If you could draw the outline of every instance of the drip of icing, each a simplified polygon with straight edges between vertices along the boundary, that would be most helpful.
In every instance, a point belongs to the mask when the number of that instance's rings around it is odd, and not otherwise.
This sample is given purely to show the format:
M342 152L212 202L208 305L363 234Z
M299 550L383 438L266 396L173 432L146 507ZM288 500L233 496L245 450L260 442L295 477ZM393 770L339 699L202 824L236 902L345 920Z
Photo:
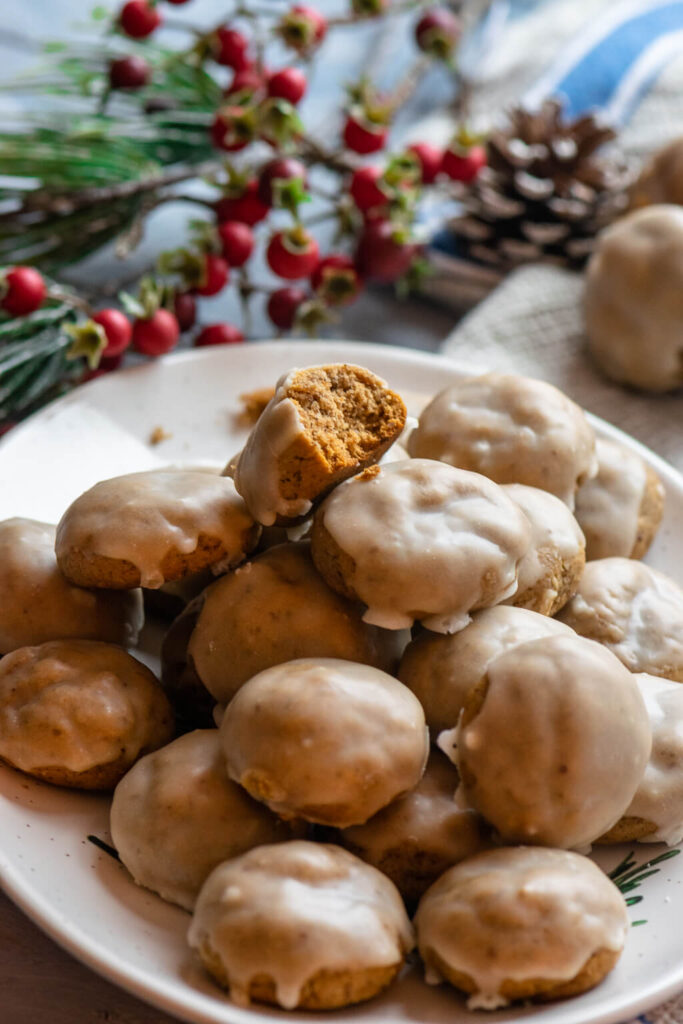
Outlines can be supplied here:
M597 439L598 474L580 487L576 497L576 516L585 534L587 556L590 560L614 556L631 557L638 536L639 516L647 484L646 465L640 456L617 442L605 439Z
M320 510L324 526L340 549L353 559L354 567L350 583L359 598L369 607L364 620L393 629L405 627L418 617L431 629L445 632L465 627L472 609L496 602L516 589L518 562L529 546L530 528L526 517L498 486L483 477L430 460L412 459L387 465L374 475L357 477L343 483L327 499Z
M263 846L219 866L208 878L198 899L188 938L193 949L210 949L229 979L231 997L242 1004L248 997L250 982L260 974L273 978L279 1005L292 1010L298 1003L305 983L323 971L362 971L368 968L398 966L413 944L412 930L397 890L383 874L337 846L298 841L272 846Z
M244 558L246 537L254 528L253 520L229 478L194 470L159 470L125 476L101 482L83 495L68 509L57 528L56 547L58 559L72 550L130 562L140 571L141 586L156 589L165 581L159 565L171 550L187 555L196 550L200 534L220 540L225 552L224 563L231 566Z
M591 860L571 852L531 847L507 848L478 854L446 872L423 897L415 919L419 947L432 979L441 980L442 972L435 966L432 954L451 970L463 973L473 981L477 989L468 1002L468 1008L496 1009L509 1002L501 993L504 981L525 982L536 978L561 983L574 978L593 954L601 950L621 951L629 925L624 901L618 889Z

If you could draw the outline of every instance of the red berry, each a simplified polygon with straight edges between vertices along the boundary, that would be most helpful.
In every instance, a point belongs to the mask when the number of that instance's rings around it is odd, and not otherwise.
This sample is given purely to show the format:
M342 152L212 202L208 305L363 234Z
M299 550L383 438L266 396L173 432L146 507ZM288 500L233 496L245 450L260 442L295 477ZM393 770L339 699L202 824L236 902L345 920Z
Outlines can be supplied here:
M201 347L226 344L238 343L245 341L244 334L235 326L228 323L219 323L205 326L194 340L194 347Z
M381 124L373 124L369 122L358 120L352 116L348 116L344 127L343 136L345 145L354 152L365 155L379 151L385 146L389 129L387 125Z
M289 46L301 53L309 52L320 44L325 37L327 30L327 20L319 11L312 7L301 4L296 4L288 11L281 20L279 26L279 34Z
M150 35L162 23L162 18L156 6L152 6L145 0L128 0L121 9L119 17L119 24L122 31L132 38L144 38Z
M136 320L133 325L133 344L136 350L148 356L159 356L173 349L177 343L179 336L179 326L176 317L164 308L160 308L149 318Z
M353 173L349 189L350 194L359 210L363 212L374 208L384 206L387 202L387 195L383 192L378 183L383 174L383 169L377 166L364 166Z
M120 310L113 308L108 308L100 311L93 317L94 322L103 328L107 341L107 346L102 352L102 358L118 357L129 347L132 337L132 327L128 319Z
M238 93L248 94L251 96L265 91L265 79L263 74L258 71L256 67L252 66L234 72L233 79L229 85L224 91L224 95L229 96L233 96Z
M174 297L174 307L173 311L179 325L180 331L184 332L190 329L194 324L196 320L196 301L193 295L188 292L177 292Z
M339 306L349 304L356 299L362 287L360 279L353 260L348 255L334 254L320 260L311 277L311 284L314 291L320 293L321 298L329 305Z
M283 157L271 160L262 167L258 181L258 196L262 203L269 207L273 205L274 199L274 181L287 181L298 178L302 180L304 187L307 182L307 169L302 162L294 158Z
M213 56L217 63L230 67L237 71L242 71L251 66L252 61L249 55L249 41L242 33L223 25L215 31L214 38Z
M408 150L416 156L420 164L421 172L421 180L423 184L432 184L435 180L442 167L443 152L440 149L428 143L416 143L409 146Z
M245 106L237 105L224 107L216 114L211 129L211 136L214 146L228 152L238 151L246 147L253 139L255 135L255 125L252 114Z
M143 58L135 55L131 55L111 61L109 72L110 85L114 89L138 89L147 84L150 76L150 66Z
M43 303L47 294L47 289L42 275L32 267L24 266L18 266L9 270L4 276L4 281L6 289L0 300L0 307L13 316L21 316L29 314L37 310Z
M267 87L268 95L272 97L284 99L296 106L304 96L307 88L307 79L303 72L294 67L286 67L270 75L268 79Z
M251 228L245 223L238 221L225 221L218 224L217 230L221 242L223 255L230 267L242 267L250 257L254 247L254 237Z
M275 326L283 330L289 330L293 326L298 308L307 298L306 292L301 288L294 286L288 286L276 290L271 293L267 305L267 312L270 319Z
M187 0L167 0L167 2L168 2L175 5L181 5L189 1Z
M226 196L218 200L214 206L216 216L219 221L234 220L253 226L263 220L269 214L269 206L261 201L258 196L259 184L257 179L251 179L240 196Z
M445 174L453 180L465 183L471 183L487 163L487 153L484 145L474 145L468 148L447 149L443 154L441 169Z
M225 287L229 280L230 274L229 268L227 262L221 257L210 253L205 255L204 282L193 290L201 296L209 297L217 294Z
M319 249L316 240L303 228L299 226L287 231L282 231L273 235L269 243L266 254L266 259L271 270L280 277L289 280L294 280L309 276L316 267L319 256Z
M397 238L395 227L387 220L367 223L360 237L355 257L355 264L361 276L378 282L389 283L402 276L408 269L418 249L414 243L404 242Z
M423 15L419 20L415 28L416 44L425 52L439 59L448 59L451 55L461 32L461 26L457 17L449 10L445 8L434 8Z

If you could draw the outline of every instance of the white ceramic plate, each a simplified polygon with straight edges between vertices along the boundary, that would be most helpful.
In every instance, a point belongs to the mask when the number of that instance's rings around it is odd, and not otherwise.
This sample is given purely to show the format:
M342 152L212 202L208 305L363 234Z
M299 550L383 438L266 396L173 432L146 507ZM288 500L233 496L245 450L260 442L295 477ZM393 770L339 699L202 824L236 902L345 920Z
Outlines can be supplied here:
M412 1022L423 1024L470 1024L478 1018L449 987L427 988L414 967L383 997L353 1009L329 1014L286 1014L261 1008L246 1010L233 1006L196 966L184 940L190 916L133 884L121 865L87 841L90 833L108 840L108 799L48 787L4 768L0 772L0 880L7 894L59 943L97 971L133 993L187 1021L217 1024L259 1024L276 1019L305 1024L332 1020L368 1024ZM188 353L98 380L44 410L10 434L0 446L0 515L21 514L50 518L46 509L63 508L82 488L97 479L155 462L224 461L240 446L245 431L235 421L241 393L267 385L290 367L345 360L367 365L408 396L433 394L461 374L449 361L417 352L362 343L269 343ZM486 1022L535 1019L540 1024L607 1024L628 1019L683 989L683 856L670 859L637 890L644 900L631 910L632 920L647 920L631 931L624 956L609 978L594 991L567 1002L487 1014ZM617 438L640 452L660 474L667 489L666 518L647 561L683 581L683 479L670 467L612 427L595 420L599 434ZM157 425L173 435L153 450L142 446ZM610 869L628 849L614 848L598 853L599 862ZM639 863L662 852L662 847L641 845L635 851Z

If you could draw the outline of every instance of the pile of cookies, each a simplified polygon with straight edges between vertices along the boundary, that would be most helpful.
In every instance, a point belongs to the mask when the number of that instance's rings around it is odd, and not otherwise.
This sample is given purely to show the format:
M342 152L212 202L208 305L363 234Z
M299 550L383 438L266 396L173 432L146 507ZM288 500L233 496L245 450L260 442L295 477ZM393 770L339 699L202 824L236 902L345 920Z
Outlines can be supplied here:
M112 790L111 836L123 864L135 881L193 913L188 940L212 976L239 1004L257 1000L288 1008L333 1009L373 997L393 982L416 944L429 982L447 981L467 995L470 1008L497 1008L515 1000L561 998L594 987L617 962L629 927L623 896L586 854L594 844L638 839L679 843L683 834L683 591L673 580L639 562L657 532L663 509L663 485L640 457L611 441L597 441L582 410L553 387L537 380L494 373L463 379L433 398L413 425L399 396L366 368L337 364L290 371L280 381L240 452L222 474L175 468L100 482L71 505L56 528L22 519L0 523L0 759L53 785ZM187 601L163 641L161 682L128 652L142 624L143 593Z

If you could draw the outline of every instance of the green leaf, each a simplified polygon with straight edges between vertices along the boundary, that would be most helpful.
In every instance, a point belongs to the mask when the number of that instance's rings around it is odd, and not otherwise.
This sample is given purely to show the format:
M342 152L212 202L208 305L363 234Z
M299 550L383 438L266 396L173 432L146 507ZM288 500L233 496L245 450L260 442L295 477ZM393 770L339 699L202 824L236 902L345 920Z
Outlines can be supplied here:
M91 12L91 18L95 21L102 21L111 17L111 12L105 5L96 5Z

